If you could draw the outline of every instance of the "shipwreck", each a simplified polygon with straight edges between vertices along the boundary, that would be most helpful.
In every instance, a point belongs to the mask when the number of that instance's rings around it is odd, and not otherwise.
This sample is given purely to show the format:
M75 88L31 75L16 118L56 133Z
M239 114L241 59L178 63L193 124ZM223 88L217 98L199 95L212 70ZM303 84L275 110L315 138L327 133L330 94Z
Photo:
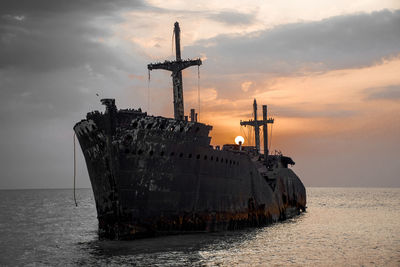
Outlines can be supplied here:
M257 119L257 104L255 99L253 104L254 120L239 122L254 128L255 138L255 146L245 146L241 143L212 147L210 143L212 126L197 121L196 111L192 109L189 116L184 116L182 70L191 66L201 66L201 59L189 60L182 60L180 48L180 29L177 21L174 28L176 51L176 60L147 65L149 70L161 69L171 71L173 83L174 118L151 116L140 109L117 109L114 99L101 99L106 108L104 113L97 111L88 113L86 118L75 125L74 129L84 155L94 195L98 218L99 237L111 239L128 239L165 234L234 230L252 226L262 226L295 216L306 209L306 191L302 182L288 166L295 164L291 158L280 154L270 155L268 149L268 124L275 121L271 118L267 118L267 105L262 107L262 119ZM264 141L264 154L260 150L260 128L262 128Z

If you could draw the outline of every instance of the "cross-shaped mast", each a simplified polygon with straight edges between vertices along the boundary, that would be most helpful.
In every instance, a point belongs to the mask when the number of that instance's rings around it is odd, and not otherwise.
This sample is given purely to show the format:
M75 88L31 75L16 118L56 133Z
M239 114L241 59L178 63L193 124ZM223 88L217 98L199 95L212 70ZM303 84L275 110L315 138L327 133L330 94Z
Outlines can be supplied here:
M176 50L176 61L165 61L161 63L148 64L148 70L159 69L163 69L172 72L173 87L174 105L174 118L177 120L184 120L184 112L183 91L182 74L182 70L191 66L200 66L202 63L201 59L189 60L181 60L180 39L180 30L179 23L175 22L174 26L174 30Z
M242 126L246 126L248 125L254 127L255 135L255 142L257 151L260 152L260 143L259 126L263 126L264 151L264 155L266 164L267 167L268 165L268 157L269 153L268 148L268 123L274 123L274 119L272 118L267 119L267 105L263 105L263 119L261 120L257 120L257 103L255 98L253 104L254 116L254 120L244 121L240 121L240 125Z

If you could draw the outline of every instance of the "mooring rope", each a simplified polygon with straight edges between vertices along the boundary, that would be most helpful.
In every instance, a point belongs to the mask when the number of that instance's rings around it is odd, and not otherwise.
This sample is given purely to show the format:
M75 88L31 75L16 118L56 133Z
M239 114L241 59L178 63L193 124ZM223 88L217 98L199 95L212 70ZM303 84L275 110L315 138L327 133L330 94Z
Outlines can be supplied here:
M76 198L76 144L75 140L76 134L74 131L73 140L73 153L74 157L73 159L74 163L73 180L73 188L74 200L76 207L78 206Z

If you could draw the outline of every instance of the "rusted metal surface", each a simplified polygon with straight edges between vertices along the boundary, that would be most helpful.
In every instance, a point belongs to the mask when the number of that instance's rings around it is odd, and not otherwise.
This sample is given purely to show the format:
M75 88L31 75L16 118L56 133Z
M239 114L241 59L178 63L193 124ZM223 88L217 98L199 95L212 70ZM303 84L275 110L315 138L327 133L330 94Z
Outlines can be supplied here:
M287 168L287 163L294 163L290 158L271 155L269 160L271 168L267 170L263 157L252 147L245 147L240 151L237 145L224 146L223 150L215 149L210 145L209 133L212 127L201 123L149 116L139 110L117 110L113 99L103 100L106 107L106 113L95 112L87 114L87 119L76 124L74 128L84 154L95 198L99 224L99 236L112 239L127 239L152 235L204 231L232 230L250 226L261 226L290 217L305 209L306 203L305 188L293 171Z

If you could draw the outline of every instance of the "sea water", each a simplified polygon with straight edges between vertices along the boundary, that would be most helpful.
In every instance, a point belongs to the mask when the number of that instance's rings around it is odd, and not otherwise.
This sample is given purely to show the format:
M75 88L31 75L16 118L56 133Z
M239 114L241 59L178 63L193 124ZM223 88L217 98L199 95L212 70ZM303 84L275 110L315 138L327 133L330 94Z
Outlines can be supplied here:
M97 266L129 265L150 266L216 266L230 266L234 265L257 266L400 266L400 188L307 188L308 206L307 212L295 218L266 227L236 231L202 234L168 236L128 241L106 241L98 239L96 211L92 192L89 188L77 190L78 208L74 206L72 190L0 190L0 265L13 266L18 265L47 266L88 265Z

